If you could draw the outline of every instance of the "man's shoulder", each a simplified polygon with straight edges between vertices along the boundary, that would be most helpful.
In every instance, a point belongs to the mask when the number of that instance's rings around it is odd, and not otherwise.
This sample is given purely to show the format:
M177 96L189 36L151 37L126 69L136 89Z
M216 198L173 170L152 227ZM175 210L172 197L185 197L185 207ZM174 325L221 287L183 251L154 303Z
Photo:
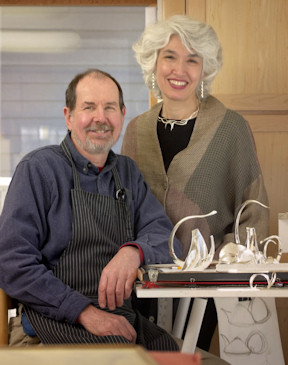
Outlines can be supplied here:
M116 167L120 174L124 179L128 179L130 181L134 181L138 180L141 175L142 177L142 174L137 165L135 161L129 157L124 155L116 154L117 158Z
M48 176L48 175L58 173L63 170L68 162L68 160L64 154L63 149L58 145L48 145L43 147L38 148L26 154L20 161L17 167L18 172L20 168L20 170L27 169L35 172L37 171L43 173Z
M121 168L126 168L137 169L138 171L138 168L134 160L133 160L128 156L120 154L115 154L117 158L117 160L116 165L117 165Z
M41 160L45 160L54 159L56 155L61 156L63 156L63 152L60 146L61 145L49 145L41 147L40 147L29 152L22 158L22 161Z

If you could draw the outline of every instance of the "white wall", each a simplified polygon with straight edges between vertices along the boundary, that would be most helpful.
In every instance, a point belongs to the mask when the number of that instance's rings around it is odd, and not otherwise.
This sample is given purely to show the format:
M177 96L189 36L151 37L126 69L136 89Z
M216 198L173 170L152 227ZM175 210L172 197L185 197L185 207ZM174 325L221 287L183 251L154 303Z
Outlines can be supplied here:
M48 7L1 7L2 18L1 27L3 31L2 38L2 63L1 67L2 91L0 134L0 176L12 176L14 169L22 156L33 149L43 145L59 143L66 133L63 115L63 108L65 101L65 91L68 84L76 74L92 67L97 67L112 74L120 83L123 89L127 113L125 120L125 126L136 115L148 109L148 92L144 84L140 68L136 62L131 46L141 34L145 26L145 7ZM49 46L44 47L45 52L13 51L12 46L17 39L21 46L24 42L18 35L14 36L14 41L9 41L5 47L6 31L20 31L23 36L29 31L39 36L42 31L59 31L71 32L79 36L79 42L75 49L63 50L63 46L48 52ZM122 142L121 137L114 149L118 153ZM52 43L56 45L61 41L60 36ZM33 38L27 45L33 48Z

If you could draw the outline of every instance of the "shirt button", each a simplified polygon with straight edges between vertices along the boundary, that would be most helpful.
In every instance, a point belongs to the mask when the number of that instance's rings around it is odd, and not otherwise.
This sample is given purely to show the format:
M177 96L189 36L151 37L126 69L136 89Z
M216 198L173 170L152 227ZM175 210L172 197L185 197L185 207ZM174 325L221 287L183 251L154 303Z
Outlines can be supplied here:
M91 168L92 164L91 166L91 163L89 163L87 164L88 168Z
M86 172L87 170L86 166L85 168L84 166L83 171Z

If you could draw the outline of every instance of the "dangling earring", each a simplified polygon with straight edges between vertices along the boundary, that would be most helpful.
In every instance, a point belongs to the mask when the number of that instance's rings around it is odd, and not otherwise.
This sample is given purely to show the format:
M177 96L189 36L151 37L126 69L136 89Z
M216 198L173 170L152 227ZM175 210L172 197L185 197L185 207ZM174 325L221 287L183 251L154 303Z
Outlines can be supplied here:
M201 99L205 98L204 97L204 82L202 79L201 84Z
M155 88L155 75L153 72L151 78L152 89L154 90Z

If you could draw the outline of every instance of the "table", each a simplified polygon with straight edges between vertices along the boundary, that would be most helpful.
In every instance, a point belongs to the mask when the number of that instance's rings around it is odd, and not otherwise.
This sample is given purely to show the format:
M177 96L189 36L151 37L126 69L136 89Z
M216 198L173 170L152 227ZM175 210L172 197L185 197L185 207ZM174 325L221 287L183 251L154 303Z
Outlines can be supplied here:
M252 289L248 287L217 287L219 286L208 287L186 288L178 287L146 288L142 288L142 283L136 283L135 289L137 297L142 298L199 298L230 297L261 297L263 298L268 297L279 298L288 297L288 287L276 288L278 287L273 287L269 289L263 288L258 288Z
M145 288L142 287L142 283L137 283L135 286L136 297L141 298L181 298L175 321L175 325L173 328L172 334L180 338L179 333L182 333L186 318L187 308L189 305L191 298L195 298L193 304L191 314L188 323L186 333L181 351L185 353L191 353L195 351L196 345L202 322L207 302L207 298L215 298L219 297L226 298L251 298L255 297L262 298L281 298L288 297L288 287L273 287L269 289L262 287L252 289L249 287L231 287L233 286L225 287L221 286L189 288L177 287Z
M40 347L36 346L11 348L12 347L0 347L0 352L1 364L6 365L29 365L34 364L51 365L55 364L86 365L95 365L99 364L104 365L116 364L123 365L155 365L159 364L149 353L139 346L127 345L120 345L116 346L110 345L53 345Z
M39 347L13 348L6 346L0 348L0 352L1 364L6 365L30 365L34 363L45 365L61 364L80 365L109 365L113 364L124 365L173 365L179 361L183 365L187 365L192 363L193 356L190 354L181 354L177 352L166 352L148 351L137 345L92 345L54 345Z

